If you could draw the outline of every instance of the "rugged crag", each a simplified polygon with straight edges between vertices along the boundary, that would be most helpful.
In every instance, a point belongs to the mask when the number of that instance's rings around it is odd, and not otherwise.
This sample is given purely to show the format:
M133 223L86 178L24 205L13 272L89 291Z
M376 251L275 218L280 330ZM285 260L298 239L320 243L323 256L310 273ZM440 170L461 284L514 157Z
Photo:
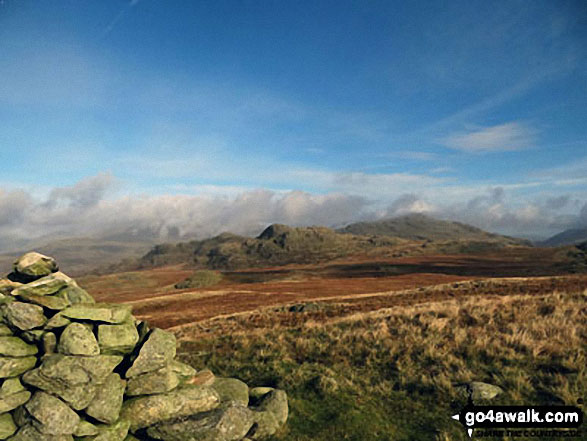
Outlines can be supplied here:
M251 388L237 379L216 377L208 370L198 371L176 360L176 340L174 335L161 329L149 329L146 323L135 319L127 305L95 303L94 299L73 280L59 271L56 262L52 258L36 253L27 253L15 262L13 272L0 283L0 440L23 441L152 441L249 441L266 439L284 425L288 415L287 395L283 391L270 388Z

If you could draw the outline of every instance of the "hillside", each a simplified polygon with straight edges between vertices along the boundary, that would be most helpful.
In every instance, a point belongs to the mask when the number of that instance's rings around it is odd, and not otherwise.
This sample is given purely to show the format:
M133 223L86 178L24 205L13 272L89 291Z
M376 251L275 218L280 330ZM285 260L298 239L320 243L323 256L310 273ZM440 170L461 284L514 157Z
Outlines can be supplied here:
M546 240L539 243L540 246L551 246L574 245L579 244L587 241L587 228L576 228L574 229L569 229L557 234Z
M438 220L422 214L411 214L394 218L371 222L360 222L351 224L336 231L344 233L349 233L358 235L389 236L411 240L450 241L458 240L498 242L509 245L530 245L529 241L490 233L469 225L457 222Z
M183 263L215 269L229 269L255 267L266 265L283 265L293 263L311 263L330 260L340 257L371 251L377 248L388 250L406 241L393 238L374 238L349 234L340 234L326 227L304 227L296 228L278 224L274 224L265 229L257 238L251 238L225 233L210 239L173 244L158 245L137 262L141 268Z

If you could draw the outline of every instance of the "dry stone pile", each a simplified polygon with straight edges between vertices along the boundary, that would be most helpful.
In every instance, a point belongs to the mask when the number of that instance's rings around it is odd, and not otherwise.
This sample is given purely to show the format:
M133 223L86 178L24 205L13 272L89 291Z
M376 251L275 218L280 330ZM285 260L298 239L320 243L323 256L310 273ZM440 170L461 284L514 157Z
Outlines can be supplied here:
M173 334L160 329L150 329L146 323L135 319L128 305L98 303L72 279L61 272L52 258L36 253L27 253L15 262L14 271L0 282L0 440L23 441L238 441L252 441L266 439L284 425L288 415L287 397L284 391L270 388L251 388L237 379L216 377L208 370L198 371L176 359L176 341Z

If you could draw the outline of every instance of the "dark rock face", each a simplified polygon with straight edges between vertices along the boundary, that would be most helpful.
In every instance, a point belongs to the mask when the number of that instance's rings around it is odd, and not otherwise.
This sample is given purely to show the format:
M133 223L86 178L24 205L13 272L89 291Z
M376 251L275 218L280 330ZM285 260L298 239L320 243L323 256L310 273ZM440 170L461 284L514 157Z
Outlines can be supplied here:
M21 441L136 441L156 439L164 441L219 441L262 440L272 435L284 425L287 418L287 399L285 392L268 388L249 389L246 384L236 379L215 377L208 369L199 371L176 360L176 339L172 333L158 329L149 330L147 324L135 320L128 305L99 304L70 278L58 270L57 264L52 258L35 253L29 253L16 261L11 279L0 279L0 440Z

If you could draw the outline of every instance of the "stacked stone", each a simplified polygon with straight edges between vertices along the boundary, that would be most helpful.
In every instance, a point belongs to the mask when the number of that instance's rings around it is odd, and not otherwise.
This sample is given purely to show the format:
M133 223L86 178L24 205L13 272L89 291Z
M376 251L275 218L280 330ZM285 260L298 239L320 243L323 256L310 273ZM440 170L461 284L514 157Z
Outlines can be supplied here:
M270 388L251 388L237 379L215 377L209 370L198 371L176 360L176 340L174 335L161 329L149 329L146 323L134 319L128 305L95 303L94 299L73 280L61 272L53 259L38 253L28 253L15 262L14 271L0 282L0 440L23 441L118 441L156 440L171 441L249 441L266 439L284 425L288 415L287 396L283 391Z

